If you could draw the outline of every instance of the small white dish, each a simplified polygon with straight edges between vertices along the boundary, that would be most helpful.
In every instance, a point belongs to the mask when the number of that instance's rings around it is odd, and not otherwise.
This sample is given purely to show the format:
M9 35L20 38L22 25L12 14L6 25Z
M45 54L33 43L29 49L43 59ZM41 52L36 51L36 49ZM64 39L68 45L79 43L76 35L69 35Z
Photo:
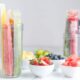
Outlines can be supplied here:
M75 78L80 77L80 67L76 67L68 66L61 65L62 72L64 76L73 78L77 77Z
M62 59L58 60L52 60L54 64L54 71L58 71L62 68L60 68L61 66L65 61L65 59Z
M46 66L33 65L30 64L30 69L32 73L36 76L40 77L44 77L52 73L52 72L54 68L54 64Z
M22 70L29 70L29 61L30 60L26 59L22 61Z

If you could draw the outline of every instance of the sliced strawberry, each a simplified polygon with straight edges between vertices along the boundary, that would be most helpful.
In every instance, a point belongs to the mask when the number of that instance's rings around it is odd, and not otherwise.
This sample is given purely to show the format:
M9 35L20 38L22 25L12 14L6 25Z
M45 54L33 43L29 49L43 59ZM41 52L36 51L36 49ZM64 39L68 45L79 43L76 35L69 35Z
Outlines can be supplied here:
M64 63L61 65L68 66L66 65L68 64Z
M38 61L39 60L35 59L30 62L32 65L38 65Z
M39 66L46 66L44 64L40 63Z
M71 62L71 66L73 67L77 67L78 66L77 62Z
M69 66L75 67L80 66L80 58L79 58L76 56L72 56L68 58L67 58L64 64L62 65Z
M65 63L63 63L63 65L68 66L69 65L69 61L65 61Z
M34 65L38 65L38 62L36 61L33 62Z
M40 64L45 66L50 65L48 64L44 61L42 59Z
M77 63L80 68L80 62Z
M80 58L78 58L77 63L80 68Z
M70 57L66 59L66 61L70 61L74 60Z
M48 64L52 64L52 61L47 57L43 57L39 59L42 60L46 63Z
M50 60L46 60L45 62L50 65L51 63L52 65L52 61Z
M78 60L79 61L80 61L80 57L76 59Z

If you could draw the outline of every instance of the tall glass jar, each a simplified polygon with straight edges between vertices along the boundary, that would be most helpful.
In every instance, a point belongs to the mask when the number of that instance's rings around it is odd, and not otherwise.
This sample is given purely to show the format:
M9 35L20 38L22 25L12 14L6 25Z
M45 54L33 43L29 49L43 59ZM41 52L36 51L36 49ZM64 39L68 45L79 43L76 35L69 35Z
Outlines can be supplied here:
M11 27L6 24L2 27L1 25L0 28L0 76L3 77L18 77L21 73L21 68L22 56L22 52L23 48L22 50L23 46L22 44L23 38L23 28L22 30L23 27L21 23L19 23L15 25L14 26L12 30ZM12 32L13 29L13 34Z

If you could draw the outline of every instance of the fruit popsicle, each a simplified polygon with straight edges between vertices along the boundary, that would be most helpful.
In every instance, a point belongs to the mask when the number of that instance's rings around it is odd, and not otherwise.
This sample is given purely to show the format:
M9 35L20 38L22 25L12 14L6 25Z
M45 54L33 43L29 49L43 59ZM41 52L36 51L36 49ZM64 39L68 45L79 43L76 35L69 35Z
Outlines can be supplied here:
M17 11L14 11L14 76L18 75L17 76L21 73L21 66L22 52L22 28L21 17L21 13Z
M13 42L14 38L14 23L13 12L14 11L10 10L8 12L9 21L11 29L12 42L12 46L14 49L14 40Z
M14 49L14 20L10 18L10 24L11 30L12 42L12 46Z
M0 7L1 11L1 25L3 26L5 23L7 18L6 9L5 5L3 4L2 3Z
M23 27L21 25L17 25L16 27L15 25L14 32L14 63L15 61L14 66L14 75L19 75L21 71L21 66L20 68L21 64L21 59L22 55L21 57L22 49L22 31L21 27Z
M79 38L75 37L74 38L70 40L70 53L73 55L77 55L78 51L78 39Z
M76 28L78 27L78 21L70 21L74 23L71 23L70 28L70 53L74 55L77 55L78 53L78 36L77 32L76 34L77 30Z
M1 68L1 72L2 71L3 65L2 66L3 60L4 49L3 46L4 48L3 43L3 25L5 24L7 16L6 12L6 8L5 4L0 3L0 19L1 17L0 21L0 25L1 29L0 27L1 35L0 33L1 37L0 36L1 40L0 43L1 41L1 59L0 57L1 61L1 66L0 64Z
M73 55L78 55L78 33L77 35L78 29L78 12L76 11L71 11L69 12L68 21L70 22L70 26L67 28L69 28L70 38L70 53Z
M6 24L3 26L3 51L4 49L3 58L3 70L5 75L8 76L12 76L13 74L13 62L14 58L13 60L13 54L12 43L11 30L10 26Z

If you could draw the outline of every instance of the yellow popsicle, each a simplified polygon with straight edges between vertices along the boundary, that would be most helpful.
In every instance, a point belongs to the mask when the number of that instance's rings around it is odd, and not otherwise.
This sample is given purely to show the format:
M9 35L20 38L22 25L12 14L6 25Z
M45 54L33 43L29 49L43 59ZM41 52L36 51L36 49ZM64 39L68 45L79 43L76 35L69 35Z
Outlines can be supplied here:
M3 58L4 52L4 48L3 44L4 46L3 39L4 41L3 37L4 31L3 33L3 28L6 22L7 15L6 8L4 4L1 4L0 8L1 10L1 23L0 21L1 25L1 31L2 35L1 33L2 41L2 46L1 44L2 48L2 66L4 69L4 62ZM4 70L3 69L3 71L4 71Z
M1 13L1 21L2 27L6 22L7 18L7 14L6 9L7 8L3 7Z

